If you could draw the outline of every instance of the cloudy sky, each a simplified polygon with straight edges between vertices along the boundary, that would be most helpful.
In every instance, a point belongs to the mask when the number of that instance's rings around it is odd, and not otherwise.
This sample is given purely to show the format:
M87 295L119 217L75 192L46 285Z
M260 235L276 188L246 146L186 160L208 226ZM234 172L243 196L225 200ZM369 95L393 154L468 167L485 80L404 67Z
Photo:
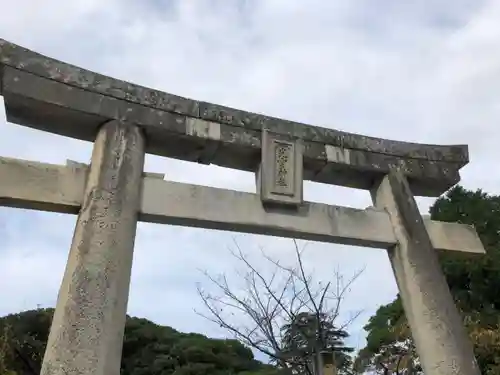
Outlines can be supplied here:
M108 75L183 96L326 127L387 138L426 143L469 143L471 162L462 172L464 186L500 194L500 174L495 166L500 155L500 21L500 0L424 0L416 2L391 0L225 0L75 0L71 1L1 0L0 37L58 59ZM235 234L197 229L139 224L128 313L185 331L202 332L215 337L225 334L192 311L200 306L195 283L204 280L198 269L233 274L236 264L227 252ZM73 216L0 208L0 315L33 308L54 306L76 220ZM361 309L364 313L351 326L351 345L363 346L362 326L379 305L389 302L396 295L396 287L385 251L311 243L305 254L307 267L323 280L329 280L338 268L346 277L366 267L344 304L343 317ZM63 164L68 159L89 162L92 145L8 124L0 107L0 155ZM165 173L167 179L254 192L254 177L248 173L147 156L146 171ZM307 183L304 196L309 200L362 208L371 204L368 192ZM258 255L259 245L281 259L293 257L291 240L239 234L235 238L246 253ZM419 199L423 212L433 199Z

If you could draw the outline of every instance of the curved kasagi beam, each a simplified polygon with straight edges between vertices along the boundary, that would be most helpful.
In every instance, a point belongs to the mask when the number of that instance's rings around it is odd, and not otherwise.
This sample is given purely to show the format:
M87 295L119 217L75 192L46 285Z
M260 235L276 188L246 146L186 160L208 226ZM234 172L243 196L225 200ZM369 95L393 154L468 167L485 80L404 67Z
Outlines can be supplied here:
M374 182L396 166L404 171L415 195L434 196L441 194L460 180L459 169L468 162L468 149L466 145L441 146L401 142L349 133L275 118L181 97L122 81L55 60L0 39L0 92L4 97L8 121L30 127L83 140L94 141L98 126L111 119L125 120L141 125L148 139L147 152L152 154L249 171L257 171L261 156L262 130L266 129L285 140L300 140L303 146L304 178L308 180L369 190Z

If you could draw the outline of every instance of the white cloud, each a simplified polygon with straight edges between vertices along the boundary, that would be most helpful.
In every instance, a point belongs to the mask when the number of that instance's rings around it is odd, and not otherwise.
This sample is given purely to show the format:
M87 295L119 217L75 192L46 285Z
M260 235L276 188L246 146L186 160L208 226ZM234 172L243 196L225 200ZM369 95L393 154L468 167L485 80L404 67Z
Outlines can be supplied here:
M74 1L70 2L22 0L14 2L1 1L0 37L62 60L116 77L176 94L313 124L382 137L427 143L469 143L472 163L464 169L463 182L469 188L484 188L493 193L500 192L500 175L494 173L499 153L496 140L500 138L500 98L498 92L500 81L500 3L496 1L426 1L410 3L384 1L262 0L231 2L213 0L160 2L156 1ZM232 272L234 263L223 255L232 235L214 231L141 224L138 233L129 306L131 312L183 330L198 330L212 334L217 332L191 310L200 304L196 296L197 267ZM70 243L74 217L9 209L0 209L0 272L1 314L54 303ZM338 266L348 274L366 265L365 273L355 286L345 310L366 308L365 320L380 304L390 301L397 289L384 251L315 244L306 257L325 278ZM0 155L59 163L69 159L89 161L91 151L90 144L38 132L1 122ZM254 179L252 174L147 156L147 170L165 173L168 179L253 191ZM307 183L306 199L359 207L366 207L370 202L366 192ZM284 258L289 256L290 242L261 236L242 236L243 247L250 252L258 242ZM421 199L423 210L433 200ZM362 332L354 332L356 345ZM360 321L352 328L359 329L364 321Z

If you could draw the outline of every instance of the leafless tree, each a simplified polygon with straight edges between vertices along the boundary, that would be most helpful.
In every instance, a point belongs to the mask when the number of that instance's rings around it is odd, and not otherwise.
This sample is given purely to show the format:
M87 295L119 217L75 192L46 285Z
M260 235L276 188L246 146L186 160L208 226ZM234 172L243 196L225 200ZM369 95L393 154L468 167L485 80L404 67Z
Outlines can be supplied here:
M295 369L300 367L305 373L312 373L310 366L304 366L304 361L310 361L310 358L303 359L304 353L294 353L290 351L290 345L286 345L286 331L283 327L294 325L295 329L303 329L295 323L306 314L317 318L317 323L326 319L338 330L344 330L362 311L354 312L349 319L341 324L337 324L341 306L354 281L358 278L362 271L358 271L346 281L337 269L333 274L333 281L324 282L316 280L312 273L306 272L302 256L305 246L300 250L296 240L293 241L296 261L292 267L272 258L261 248L262 255L266 263L271 268L271 272L263 272L253 265L234 240L235 249L230 249L231 253L243 264L245 271L237 274L243 282L243 286L239 288L233 286L224 273L215 277L204 271L203 272L215 289L215 293L207 291L198 284L198 292L207 310L205 313L196 312L232 333L236 339L268 356L270 360L282 368ZM322 332L323 324L318 324L314 327L316 340L325 344L327 332Z

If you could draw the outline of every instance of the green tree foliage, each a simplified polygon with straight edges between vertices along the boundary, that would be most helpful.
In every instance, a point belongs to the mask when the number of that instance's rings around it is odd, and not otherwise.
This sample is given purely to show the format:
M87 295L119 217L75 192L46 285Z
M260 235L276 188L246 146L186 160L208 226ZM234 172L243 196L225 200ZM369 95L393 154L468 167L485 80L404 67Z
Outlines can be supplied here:
M274 367L266 365L254 359L252 351L235 340L211 339L199 334L189 334L181 333L169 327L157 325L146 319L127 317L122 358L122 375L261 375L281 375ZM40 370L54 309L38 309L9 315L0 319L0 332L4 332L0 339L0 374L19 375L38 375Z
M350 336L345 330L338 329L329 315L322 313L317 314L309 312L303 312L298 314L291 323L286 324L282 327L283 335L282 341L283 351L292 357L294 363L298 364L297 369L302 373L313 372L305 370L306 367L312 369L313 367L311 361L315 353L327 351L334 355L336 368L342 373L351 368L351 359L349 353L353 352L353 348L344 346L344 340Z
M17 373L13 371L8 368L8 363L7 363L12 355L12 351L10 345L10 327L7 325L5 325L1 336L0 337L0 374L5 375L17 375Z
M500 374L500 209L500 196L489 195L480 190L470 191L458 186L436 201L430 210L432 219L448 222L456 222L474 225L487 251L486 255L469 257L456 253L444 252L439 255L440 261L452 294L462 314L464 322L473 341L476 356L482 373L486 375ZM356 361L358 368L373 368L384 374L384 366L393 369L400 357L406 358L407 364L400 365L399 370L402 375L408 368L409 364L418 364L418 360L399 297L395 301L378 309L365 328L368 334L366 347L361 350Z
M365 370L369 370L386 375L390 374L401 375L418 374L421 370L409 327L406 320L401 303L401 301L398 297L393 303L380 307L364 328L368 332L367 345L359 352L353 367L361 373Z

